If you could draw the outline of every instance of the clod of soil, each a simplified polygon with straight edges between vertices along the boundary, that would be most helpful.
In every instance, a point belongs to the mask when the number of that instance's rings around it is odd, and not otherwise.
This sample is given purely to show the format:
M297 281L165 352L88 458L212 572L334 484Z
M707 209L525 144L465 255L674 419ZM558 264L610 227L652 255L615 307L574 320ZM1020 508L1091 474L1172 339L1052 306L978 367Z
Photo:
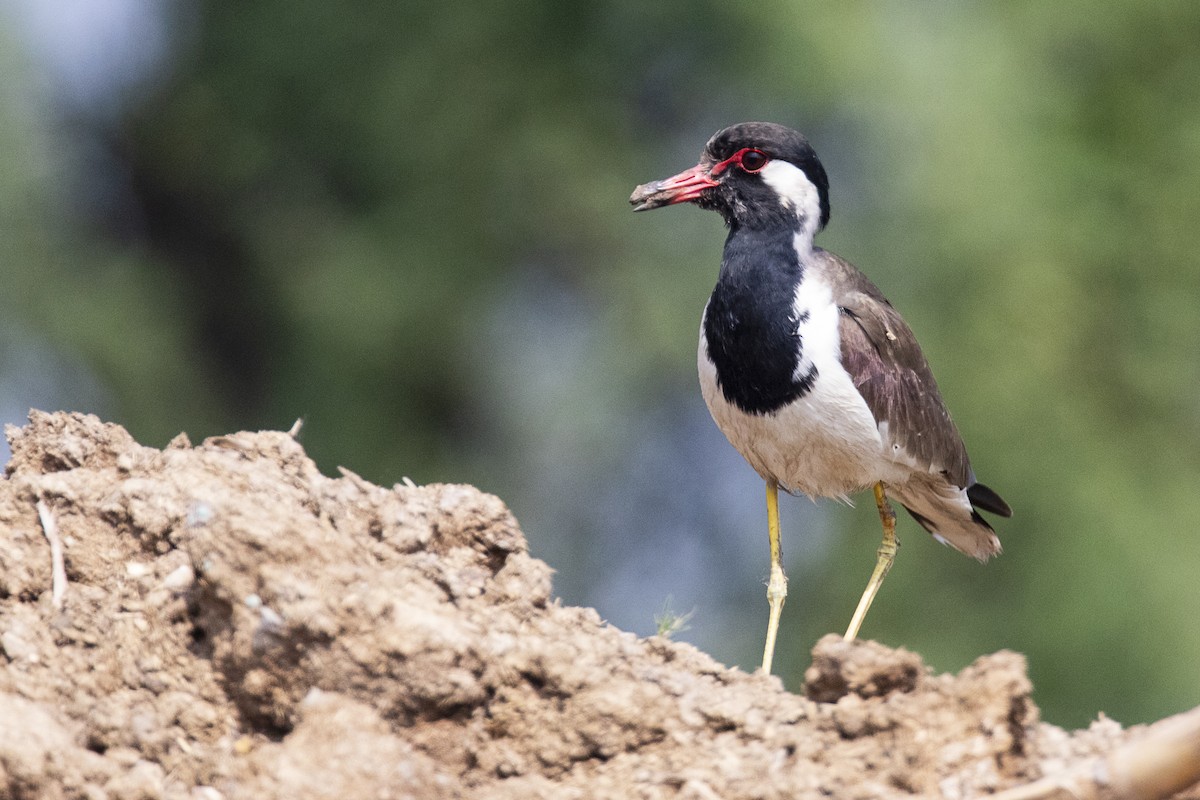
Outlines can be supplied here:
M32 413L27 427L7 429L13 452L0 498L0 798L189 798L641 798L974 797L1035 779L1091 754L1103 754L1132 735L1109 720L1072 734L1039 722L1022 656L1008 651L982 657L958 675L933 675L916 654L830 636L817 643L804 697L786 693L775 678L724 667L690 646L660 638L641 639L606 625L592 609L565 607L552 600L550 567L529 555L518 523L500 500L463 485L377 487L348 472L325 478L285 432L237 433L192 446L182 435L161 450L140 446L121 428L87 415ZM59 609L53 599L52 557L38 501L62 538L67 580Z

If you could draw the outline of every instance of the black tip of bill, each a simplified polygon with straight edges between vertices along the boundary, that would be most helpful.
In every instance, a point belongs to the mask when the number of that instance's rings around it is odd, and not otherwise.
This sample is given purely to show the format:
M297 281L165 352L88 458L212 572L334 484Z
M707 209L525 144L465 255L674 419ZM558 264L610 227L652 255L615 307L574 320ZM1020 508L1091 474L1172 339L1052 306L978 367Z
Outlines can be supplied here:
M630 197L629 201L634 207L635 212L655 209L671 203L673 196L666 185L668 181L661 180L637 186Z

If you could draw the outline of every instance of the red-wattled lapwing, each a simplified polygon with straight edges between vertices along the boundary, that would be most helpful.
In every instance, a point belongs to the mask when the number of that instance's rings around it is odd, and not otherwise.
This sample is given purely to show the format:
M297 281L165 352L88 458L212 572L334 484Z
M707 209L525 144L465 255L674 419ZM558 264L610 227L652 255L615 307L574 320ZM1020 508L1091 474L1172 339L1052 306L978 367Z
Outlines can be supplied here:
M698 165L673 177L637 187L630 199L636 212L688 201L720 213L729 227L719 277L702 317L698 361L703 396L718 427L766 482L771 564L767 595L771 606L762 669L769 674L787 582L781 565L777 490L843 499L872 485L884 532L876 566L844 637L853 640L899 549L889 494L938 540L983 562L1001 551L1000 541L976 508L1007 517L1012 511L996 492L976 481L964 446L912 331L874 284L854 266L812 243L830 216L827 175L808 141L798 132L773 123L749 122L722 129L708 141Z

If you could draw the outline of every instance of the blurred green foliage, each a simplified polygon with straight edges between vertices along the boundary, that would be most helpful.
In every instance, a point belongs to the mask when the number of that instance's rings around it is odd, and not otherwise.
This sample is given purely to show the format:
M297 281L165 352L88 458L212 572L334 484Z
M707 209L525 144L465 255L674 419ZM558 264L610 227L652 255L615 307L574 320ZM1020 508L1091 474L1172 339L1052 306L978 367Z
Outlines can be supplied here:
M376 481L474 481L510 500L569 600L604 573L614 546L593 528L549 524L590 492L585 475L623 471L630 440L654 435L644 420L669 421L672 397L698 403L693 360L699 314L715 274L723 232L716 217L687 209L635 219L624 201L634 185L688 167L713 129L748 118L773 119L807 131L832 174L833 222L818 242L859 264L887 292L918 333L983 479L1009 499L1017 515L997 526L1007 552L983 569L938 546L903 522L904 548L863 634L919 650L938 669L959 669L980 653L1006 646L1028 654L1037 699L1050 722L1080 725L1102 710L1124 722L1148 720L1200 703L1200 497L1200 314L1200 5L1183 2L948 4L531 2L459 4L258 0L173 7L176 50L169 72L104 115L71 114L53 105L47 78L10 31L0 40L0 246L8 323L88 365L106 388L104 414L156 446L184 428L196 437L305 419L304 444L327 473L340 463ZM855 512L831 508L817 522L841 529L816 564L795 562L779 662L788 684L798 686L812 641L844 625L873 562L877 523L866 501ZM756 583L721 621L740 620L720 655L753 668L766 607ZM660 495L714 493L683 453L653 472ZM647 634L666 594L650 583L631 602L644 607ZM786 546L804 537L802 502L785 503ZM747 568L765 575L766 546L761 515L728 535L761 537L761 560ZM648 556L670 563L675 545Z

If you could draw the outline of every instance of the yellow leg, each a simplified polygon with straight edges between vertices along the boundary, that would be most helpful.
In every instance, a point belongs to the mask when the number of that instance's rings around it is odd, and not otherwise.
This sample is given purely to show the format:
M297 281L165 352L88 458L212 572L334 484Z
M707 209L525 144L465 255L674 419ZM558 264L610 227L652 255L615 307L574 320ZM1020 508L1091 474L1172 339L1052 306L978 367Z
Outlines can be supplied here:
M780 618L787 592L787 580L782 567L778 502L778 483L774 480L767 480L766 490L771 562L770 577L767 590L770 612L762 665L762 672L770 674Z
M895 514L886 497L882 482L875 484L874 494L883 529L883 540L877 552L877 563L867 586L860 600L844 638L851 641L857 636L860 627L876 595L893 563L896 554L899 548L899 541L895 534Z

